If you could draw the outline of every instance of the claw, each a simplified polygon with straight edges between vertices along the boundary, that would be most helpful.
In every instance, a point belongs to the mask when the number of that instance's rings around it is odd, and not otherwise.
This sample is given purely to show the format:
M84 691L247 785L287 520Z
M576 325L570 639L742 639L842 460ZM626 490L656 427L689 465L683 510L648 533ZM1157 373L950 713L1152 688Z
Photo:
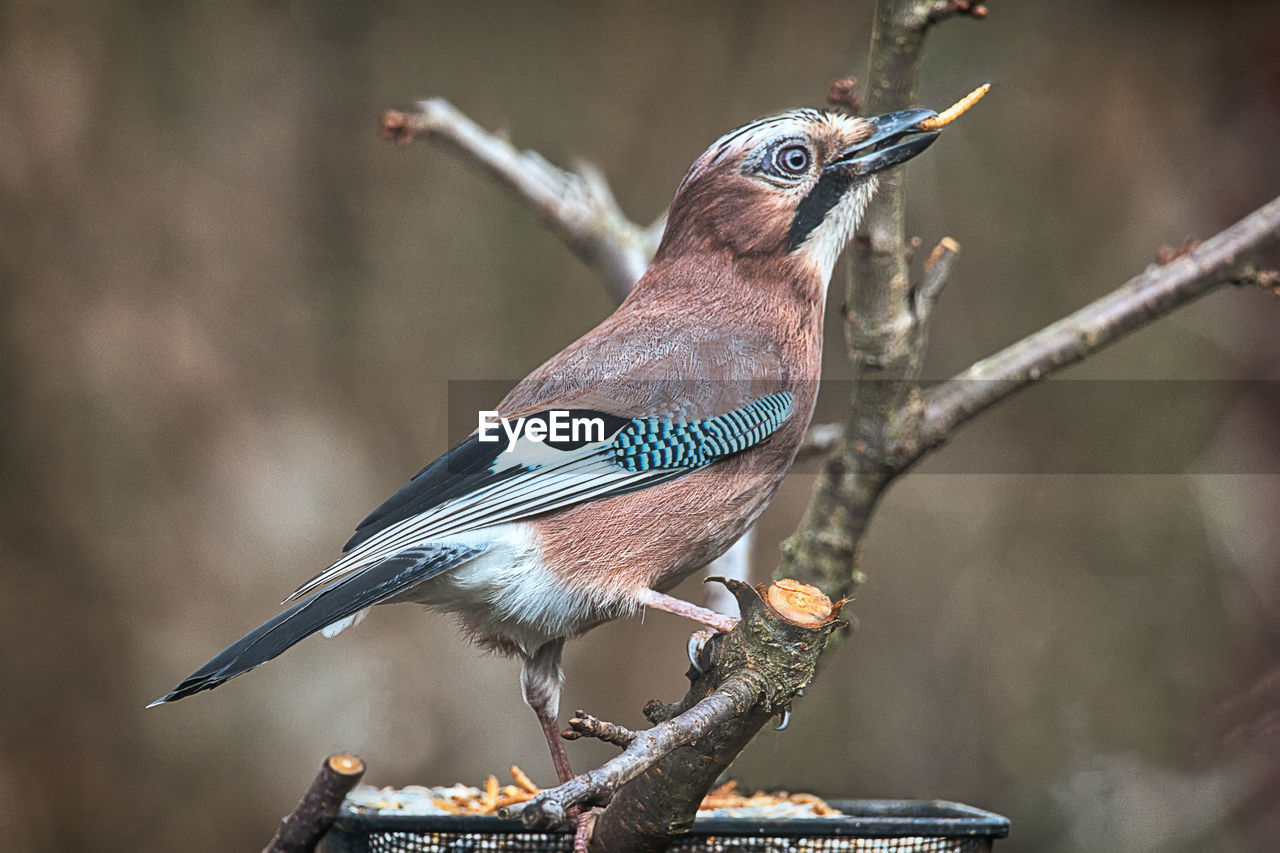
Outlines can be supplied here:
M700 630L694 632L689 638L687 646L687 654L692 667L699 674L703 674L703 670L699 663L698 659L702 649L707 641L714 635L714 632L707 630Z
M778 726L776 726L775 731L783 731L788 727L791 716L791 709L789 705L783 709L781 716L781 720Z

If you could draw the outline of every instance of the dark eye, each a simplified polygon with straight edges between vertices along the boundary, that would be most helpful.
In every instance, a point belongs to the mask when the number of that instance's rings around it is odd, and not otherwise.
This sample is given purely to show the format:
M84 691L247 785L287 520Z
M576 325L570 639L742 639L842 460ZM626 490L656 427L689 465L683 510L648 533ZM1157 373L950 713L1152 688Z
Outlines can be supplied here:
M791 175L799 175L804 173L808 170L810 163L810 152L802 145L789 145L778 150L775 156L775 162L781 172Z

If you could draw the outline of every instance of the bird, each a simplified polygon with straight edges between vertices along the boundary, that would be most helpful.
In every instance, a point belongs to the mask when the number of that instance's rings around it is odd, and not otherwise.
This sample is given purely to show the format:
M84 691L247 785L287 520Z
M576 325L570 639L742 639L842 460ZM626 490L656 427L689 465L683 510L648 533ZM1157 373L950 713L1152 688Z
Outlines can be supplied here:
M359 523L339 559L288 596L284 610L219 653L148 708L210 689L269 660L313 633L332 635L360 621L372 606L407 601L455 615L467 637L479 645L520 659L522 696L538 717L560 781L572 778L557 726L564 643L603 623L651 608L683 615L717 630L730 630L733 619L666 594L682 579L713 561L750 527L767 505L794 461L814 409L820 372L824 305L832 271L877 189L881 172L920 154L939 136L937 112L916 108L867 117L816 109L796 109L744 124L715 141L691 166L674 192L662 238L649 267L615 312L515 385L492 412L478 413L476 432L427 466Z

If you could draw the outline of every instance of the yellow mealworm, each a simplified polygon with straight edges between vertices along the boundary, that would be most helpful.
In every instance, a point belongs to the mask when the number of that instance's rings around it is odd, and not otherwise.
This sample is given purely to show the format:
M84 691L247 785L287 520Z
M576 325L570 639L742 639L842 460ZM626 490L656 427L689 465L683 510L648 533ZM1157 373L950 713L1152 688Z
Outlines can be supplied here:
M926 131L940 128L950 123L967 111L983 97L990 88L989 82L979 87L952 106L936 116L919 122L919 128Z
M540 790L532 781L518 766L512 765L510 768L510 772L514 780L519 787L525 791L534 794L538 793Z

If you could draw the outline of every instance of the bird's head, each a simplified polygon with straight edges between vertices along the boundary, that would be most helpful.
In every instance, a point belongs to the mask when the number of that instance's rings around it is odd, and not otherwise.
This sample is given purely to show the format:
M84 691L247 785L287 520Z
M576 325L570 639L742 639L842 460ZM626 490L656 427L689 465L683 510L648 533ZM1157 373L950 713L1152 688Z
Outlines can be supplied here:
M824 288L839 254L847 244L878 184L877 172L912 158L930 145L939 133L920 123L938 117L932 110L912 109L864 118L811 109L799 109L751 122L719 138L690 168L671 203L667 226L655 260L702 252L727 253L733 260L755 258L765 262L787 261L819 275Z

